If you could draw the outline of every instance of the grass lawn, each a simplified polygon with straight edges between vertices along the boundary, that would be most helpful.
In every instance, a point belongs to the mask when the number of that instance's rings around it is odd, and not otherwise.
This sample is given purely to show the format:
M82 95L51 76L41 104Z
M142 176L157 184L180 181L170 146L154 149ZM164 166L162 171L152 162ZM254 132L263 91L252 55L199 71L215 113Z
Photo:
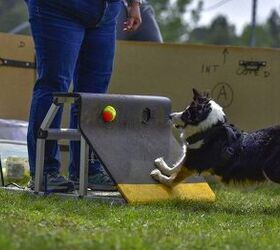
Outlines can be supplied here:
M11 249L136 249L252 249L280 249L280 185L267 184L251 187L226 187L218 185L213 187L218 199L215 203L170 202L147 205L112 205L80 200L60 199L56 197L37 197L0 191L0 249L6 250Z

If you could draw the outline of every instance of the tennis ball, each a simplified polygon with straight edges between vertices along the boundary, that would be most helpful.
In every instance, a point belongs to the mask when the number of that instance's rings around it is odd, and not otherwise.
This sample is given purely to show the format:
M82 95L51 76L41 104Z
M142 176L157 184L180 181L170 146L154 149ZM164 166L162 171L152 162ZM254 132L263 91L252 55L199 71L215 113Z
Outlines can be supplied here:
M114 107L109 105L107 106L103 109L102 118L103 116L103 121L108 122L112 122L116 117L116 111Z

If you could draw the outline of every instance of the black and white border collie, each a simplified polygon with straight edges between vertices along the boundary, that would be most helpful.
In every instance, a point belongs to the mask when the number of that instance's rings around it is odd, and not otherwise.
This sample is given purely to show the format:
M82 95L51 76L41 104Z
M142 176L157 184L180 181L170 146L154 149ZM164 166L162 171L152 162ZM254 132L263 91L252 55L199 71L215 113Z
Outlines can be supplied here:
M200 173L204 171L208 171L221 177L223 182L262 181L268 179L274 182L280 183L280 126L276 126L251 132L244 132L240 130L233 125L228 123L222 108L206 94L193 89L193 100L190 104L184 111L170 114L170 118L174 126L181 130L180 136L183 150L182 155L173 166L168 166L162 157L155 160L156 169L151 172L151 176L159 182L169 186L181 181L189 175L189 170ZM194 132L188 136L187 131Z

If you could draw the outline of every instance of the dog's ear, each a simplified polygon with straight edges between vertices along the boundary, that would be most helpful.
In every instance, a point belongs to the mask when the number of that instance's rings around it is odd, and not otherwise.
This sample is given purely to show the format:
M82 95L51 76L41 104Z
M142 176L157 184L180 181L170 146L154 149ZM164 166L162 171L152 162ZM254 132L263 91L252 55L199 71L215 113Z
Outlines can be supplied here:
M193 100L197 100L200 96L201 98L201 95L199 91L194 88L192 89L193 93Z
M203 91L202 93L197 90L193 88L193 95L194 93L193 100L197 103L205 103L209 102L210 98L209 92L207 91Z

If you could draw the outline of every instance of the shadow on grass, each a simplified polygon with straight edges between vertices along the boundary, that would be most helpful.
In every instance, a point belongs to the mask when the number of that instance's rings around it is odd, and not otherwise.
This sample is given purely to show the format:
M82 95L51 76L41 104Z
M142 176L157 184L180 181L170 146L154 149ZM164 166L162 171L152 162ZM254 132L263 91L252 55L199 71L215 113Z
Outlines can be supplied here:
M175 209L181 212L218 213L223 213L240 216L245 216L253 214L258 215L265 215L279 217L280 215L280 185L272 183L262 183L251 185L231 185L227 186L219 183L212 183L211 187L217 196L217 200L213 203L197 201L183 201L179 200L167 202L160 202L153 204L157 207L164 209Z
M268 184L242 188L230 187L218 184L211 185L211 186L217 195L217 201L212 203L192 201L182 201L178 200L165 202L160 202L144 205L114 205L106 203L74 199L68 199L56 197L39 197L26 194L9 195L2 192L0 193L4 201L22 207L26 207L30 212L35 211L43 211L41 212L54 211L58 215L66 216L77 215L85 216L88 215L89 211L94 211L94 215L106 216L110 216L112 211L117 213L126 210L136 209L140 213L148 209L153 211L159 209L167 213L170 211L177 211L181 213L199 213L218 214L222 213L232 215L242 216L259 215L266 215L276 217L280 217L280 185Z
M238 191L238 192L246 194L248 193L255 194L258 192L260 192L265 195L269 195L270 197L275 196L279 196L280 198L280 185L276 183L270 182L257 182L237 183L225 184L215 182L217 183L210 183L211 188L215 190L216 191L221 191L234 192Z
M224 213L232 215L243 216L255 214L256 215L266 215L278 217L280 216L280 204L276 204L272 206L253 205L249 207L243 206L232 206L232 204L212 203L201 202L189 201L173 201L166 203L158 203L154 206L160 207L163 209L174 209L180 212L207 213L215 214L216 213Z

